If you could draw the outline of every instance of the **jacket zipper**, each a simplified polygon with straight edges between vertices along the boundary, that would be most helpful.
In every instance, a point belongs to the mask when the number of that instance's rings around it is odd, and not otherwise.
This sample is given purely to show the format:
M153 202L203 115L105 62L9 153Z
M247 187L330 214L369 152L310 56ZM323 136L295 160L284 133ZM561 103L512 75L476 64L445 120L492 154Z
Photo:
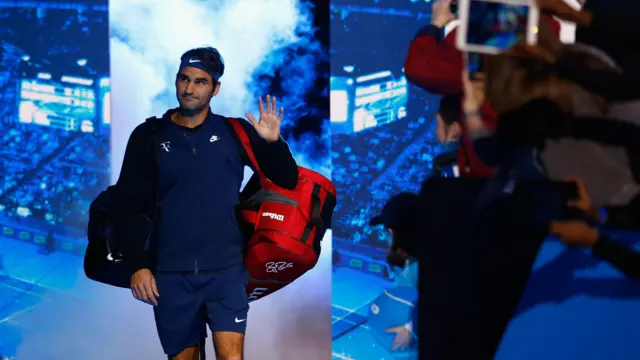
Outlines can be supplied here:
M196 149L197 148L193 147L191 141L190 141L188 136L185 131L184 133L183 131L183 134L185 138L188 142L190 146L192 149L192 154L195 156L197 154Z
M192 149L192 155L195 157L197 154L196 148L192 145L192 143L189 138L185 131L183 134L185 138L189 144ZM194 261L194 274L198 275L198 261L196 258Z

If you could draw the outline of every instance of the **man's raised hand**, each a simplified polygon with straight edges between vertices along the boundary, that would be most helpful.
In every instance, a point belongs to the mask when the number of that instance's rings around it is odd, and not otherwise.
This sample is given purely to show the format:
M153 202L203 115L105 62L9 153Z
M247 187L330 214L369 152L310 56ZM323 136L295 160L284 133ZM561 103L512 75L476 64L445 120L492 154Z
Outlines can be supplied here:
M276 97L272 97L268 94L266 97L266 110L261 97L258 98L260 116L258 122L251 113L247 113L246 115L253 125L260 137L270 143L277 141L280 137L280 129L282 117L285 109L281 107L278 114Z

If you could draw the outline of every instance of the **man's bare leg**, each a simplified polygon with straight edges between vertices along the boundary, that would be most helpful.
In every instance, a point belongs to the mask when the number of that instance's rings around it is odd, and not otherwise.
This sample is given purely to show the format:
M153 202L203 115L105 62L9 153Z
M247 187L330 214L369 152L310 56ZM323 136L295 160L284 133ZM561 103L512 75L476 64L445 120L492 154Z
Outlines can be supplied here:
M216 356L216 360L243 360L244 334L233 332L215 332L213 335L213 339Z
M199 360L199 346L195 345L187 348L178 354L170 357L170 360Z

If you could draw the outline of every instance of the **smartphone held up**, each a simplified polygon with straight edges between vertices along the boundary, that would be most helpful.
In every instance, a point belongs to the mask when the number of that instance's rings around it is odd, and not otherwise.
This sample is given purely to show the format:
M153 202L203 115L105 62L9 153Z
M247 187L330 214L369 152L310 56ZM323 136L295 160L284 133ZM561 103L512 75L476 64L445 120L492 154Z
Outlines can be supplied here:
M533 0L459 0L458 5L460 23L457 35L457 48L464 52L487 54L498 54L507 50L523 40L530 45L535 45L537 41L539 18L540 13Z

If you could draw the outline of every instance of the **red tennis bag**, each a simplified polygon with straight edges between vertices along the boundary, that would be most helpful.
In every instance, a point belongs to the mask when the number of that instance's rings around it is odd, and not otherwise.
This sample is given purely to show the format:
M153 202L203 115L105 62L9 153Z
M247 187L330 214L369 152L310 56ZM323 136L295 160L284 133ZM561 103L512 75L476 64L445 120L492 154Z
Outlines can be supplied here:
M318 173L303 167L298 167L298 183L294 191L280 188L266 178L259 167L246 134L238 119L228 118L230 123L238 136L253 167L255 173L241 193L241 204L237 212L241 229L247 245L245 261L250 276L247 292L250 301L258 300L290 284L316 265L321 251L321 241L326 231L331 225L331 219L336 203L336 192L334 184L328 179Z

